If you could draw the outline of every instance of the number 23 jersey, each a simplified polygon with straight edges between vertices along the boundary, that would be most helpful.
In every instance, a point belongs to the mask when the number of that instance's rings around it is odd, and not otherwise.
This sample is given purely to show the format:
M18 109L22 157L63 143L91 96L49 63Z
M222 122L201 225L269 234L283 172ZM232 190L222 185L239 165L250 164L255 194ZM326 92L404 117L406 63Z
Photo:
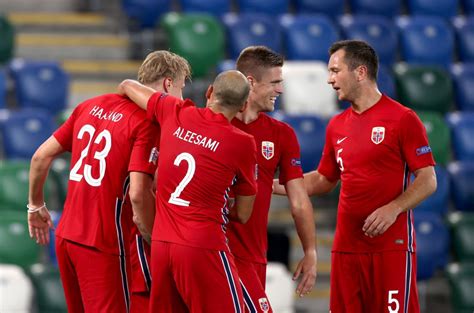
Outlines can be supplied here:
M79 105L68 119L53 135L65 150L72 152L70 173L67 196L62 215L56 233L60 237L113 254L127 254L132 223L132 212L130 203L124 203L129 184L128 173L132 171L141 172L153 175L156 168L159 137L159 128L146 119L146 113L135 104L128 99L116 94L107 94L87 100Z

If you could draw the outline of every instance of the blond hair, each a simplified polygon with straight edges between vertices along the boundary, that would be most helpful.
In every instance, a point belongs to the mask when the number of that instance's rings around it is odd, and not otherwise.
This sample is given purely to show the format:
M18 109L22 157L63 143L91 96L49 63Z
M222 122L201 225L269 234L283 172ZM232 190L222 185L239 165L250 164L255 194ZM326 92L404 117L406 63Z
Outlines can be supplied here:
M146 58L141 65L138 72L138 81L144 85L152 84L165 77L169 77L174 80L180 78L186 79L191 77L191 69L187 60L177 54L164 50L158 50L148 54Z

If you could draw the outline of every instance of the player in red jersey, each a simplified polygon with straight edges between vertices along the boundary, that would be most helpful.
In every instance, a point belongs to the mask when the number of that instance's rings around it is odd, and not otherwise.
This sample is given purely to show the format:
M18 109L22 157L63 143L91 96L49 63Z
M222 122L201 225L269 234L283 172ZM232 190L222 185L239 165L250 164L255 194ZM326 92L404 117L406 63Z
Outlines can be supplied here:
M330 191L341 179L341 190L339 199L335 239L332 252L330 313L367 313L419 313L416 279L415 237L413 223L413 208L436 190L435 165L424 126L414 112L379 92L376 82L378 67L378 58L372 47L363 41L349 40L334 43L330 49L329 74L328 82L338 94L339 100L350 101L351 107L332 118L327 127L325 148L318 169L305 175L305 183L309 194L320 194ZM417 177L409 186L411 172ZM275 192L282 193L281 187L275 184Z
M157 166L157 152L159 129L146 119L146 114L128 99L116 94L107 94L83 102L74 110L71 116L35 153L31 162L30 176L29 211L28 218L30 235L43 245L49 241L49 229L52 225L48 211L43 201L43 185L53 159L65 151L71 151L71 169L69 178L68 193L62 216L56 232L57 239L56 247L59 266L69 312L128 312L130 308L129 290L130 264L128 258L132 224L132 215L139 229L146 236L150 236L154 216L152 186L152 178ZM189 74L189 65L181 58L187 67L182 69L180 85L176 84L174 88L182 89L185 76ZM157 62L150 62L140 70L156 71ZM129 202L125 200L128 193L133 207L133 213ZM158 83L173 83L166 79ZM155 88L156 80L149 84Z
M237 70L241 71L248 78L251 88L247 109L231 121L233 125L249 134L253 135L257 146L259 171L258 180L258 191L252 215L248 223L244 224L231 223L228 232L230 248L235 257L243 288L246 305L250 312L272 312L265 293L266 265L267 261L266 254L268 249L267 234L268 216L272 192L274 174L279 170L279 181L286 186L290 203L292 215L295 221L296 229L302 243L305 255L298 265L293 278L301 279L297 287L297 293L301 296L307 293L313 288L316 277L316 268L317 262L313 208L305 190L301 166L299 145L294 130L288 125L272 118L263 112L273 111L276 99L283 92L282 85L283 78L282 73L283 60L282 56L263 46L251 46L242 51L236 63Z
M206 93L208 100L206 109L197 108L189 99L185 101L153 90L130 80L124 81L118 89L147 111L148 117L153 121L159 123L161 128L161 145L157 183L157 207L152 239L152 278L160 283L152 285L150 312L244 312L242 292L232 255L228 249L225 232L229 217L245 223L251 213L257 187L255 180L256 160L255 141L251 136L232 126L229 121L243 108L248 96L249 84L239 71L230 71L219 74ZM236 202L230 213L227 207L228 191L233 182Z

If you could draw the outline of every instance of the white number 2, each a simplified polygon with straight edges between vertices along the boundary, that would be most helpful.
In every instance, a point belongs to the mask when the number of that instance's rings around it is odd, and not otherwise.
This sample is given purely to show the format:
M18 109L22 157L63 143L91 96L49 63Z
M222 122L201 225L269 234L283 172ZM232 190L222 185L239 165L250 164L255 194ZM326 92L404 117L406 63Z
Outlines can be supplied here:
M181 161L185 160L188 164L188 168L185 176L182 180L178 185L173 193L171 193L170 198L168 202L180 206L189 206L190 202L186 200L179 198L182 192L187 185L192 179L194 175L196 167L195 160L191 154L185 152L178 155L174 161L174 166L180 166Z
M399 311L399 303L397 299L392 296L398 294L399 291L397 290L389 290L388 295L388 307L389 313L398 313ZM395 305L395 309L392 309L391 305L393 304Z
M88 164L84 165L83 175L78 173L82 166L83 159L88 155L91 143L96 130L92 125L86 124L80 130L77 137L79 139L83 139L85 133L89 134L89 140L87 145L82 151L79 160L75 164L71 171L69 176L70 180L76 181L80 182L83 176L88 184L95 187L100 186L106 170L106 163L105 159L110 151L112 141L110 132L108 130L104 130L98 134L94 141L94 144L100 144L101 140L105 140L105 145L102 151L96 151L94 155L94 159L99 160L99 177L97 178L92 177L92 166Z

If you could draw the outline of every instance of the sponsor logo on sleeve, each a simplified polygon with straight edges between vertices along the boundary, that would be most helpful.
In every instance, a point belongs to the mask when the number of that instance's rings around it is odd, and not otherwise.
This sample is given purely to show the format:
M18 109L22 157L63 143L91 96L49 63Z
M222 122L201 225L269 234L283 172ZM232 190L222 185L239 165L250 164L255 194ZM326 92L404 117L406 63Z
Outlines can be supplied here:
M157 148L155 147L153 147L150 153L149 159L148 162L150 163L152 162L155 166L158 159L159 152Z
M373 143L378 145L379 144L384 140L385 132L385 127L382 127L378 126L380 127L373 127L372 130L371 139Z
M269 160L273 158L274 154L274 143L270 141L262 141L261 148L262 154L265 159Z
M430 146L423 146L421 147L416 149L416 154L417 156L424 155L424 154L431 153L432 151Z
M291 165L294 166L301 166L301 160L296 158L292 158L291 161Z

